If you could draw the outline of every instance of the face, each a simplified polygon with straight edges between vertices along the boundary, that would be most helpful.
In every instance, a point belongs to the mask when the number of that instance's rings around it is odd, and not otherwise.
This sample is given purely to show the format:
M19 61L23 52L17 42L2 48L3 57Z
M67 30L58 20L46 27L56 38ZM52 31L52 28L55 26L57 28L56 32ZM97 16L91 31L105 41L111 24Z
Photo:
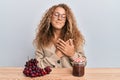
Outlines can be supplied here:
M51 22L52 25L54 29L61 30L65 24L66 18L66 13L64 9L65 8L59 7L57 7L53 13L52 15Z

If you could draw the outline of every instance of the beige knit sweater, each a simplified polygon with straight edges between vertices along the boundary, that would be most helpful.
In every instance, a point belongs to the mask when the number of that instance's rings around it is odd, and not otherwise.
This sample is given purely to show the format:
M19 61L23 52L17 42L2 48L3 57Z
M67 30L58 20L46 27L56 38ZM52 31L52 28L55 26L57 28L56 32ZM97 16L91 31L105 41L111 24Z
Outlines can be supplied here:
M65 56L61 58L58 57L55 52L56 49L54 45L50 46L52 47L45 48L41 47L41 49L36 49L35 56L39 63L38 64L39 67L43 68L47 66L50 66L52 68L68 68L72 67L73 58L74 59L80 57L85 57L86 58L83 51L83 47L81 47L80 45L79 50L76 51L74 55L74 56L71 57Z

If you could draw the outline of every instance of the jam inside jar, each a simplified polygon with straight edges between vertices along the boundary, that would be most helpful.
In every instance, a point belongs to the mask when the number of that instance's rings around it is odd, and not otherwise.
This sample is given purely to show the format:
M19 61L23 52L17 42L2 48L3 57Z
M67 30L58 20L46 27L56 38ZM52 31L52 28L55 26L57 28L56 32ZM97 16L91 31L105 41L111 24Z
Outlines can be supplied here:
M71 73L75 76L82 77L84 74L85 69L85 65L84 62L74 62L73 65L73 73Z

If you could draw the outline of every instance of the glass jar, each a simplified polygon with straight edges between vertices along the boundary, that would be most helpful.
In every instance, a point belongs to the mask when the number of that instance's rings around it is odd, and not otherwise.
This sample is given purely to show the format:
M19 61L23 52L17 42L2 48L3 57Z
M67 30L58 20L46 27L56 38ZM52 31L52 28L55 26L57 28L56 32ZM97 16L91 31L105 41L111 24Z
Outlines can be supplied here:
M84 75L85 67L85 66L84 62L73 62L73 70L72 74L75 76L76 76L80 77Z

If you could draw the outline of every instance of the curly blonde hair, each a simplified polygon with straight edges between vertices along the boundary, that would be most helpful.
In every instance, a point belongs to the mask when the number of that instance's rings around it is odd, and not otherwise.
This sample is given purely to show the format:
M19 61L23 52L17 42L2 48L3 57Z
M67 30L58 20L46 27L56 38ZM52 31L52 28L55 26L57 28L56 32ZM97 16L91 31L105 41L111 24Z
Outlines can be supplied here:
M48 9L44 15L41 21L40 20L40 24L38 25L36 37L34 40L35 45L39 50L40 46L41 46L45 47L50 45L52 42L53 36L54 38L53 31L51 23L51 16L56 8L59 7L61 7L65 9L66 13L66 21L61 33L61 37L59 37L65 41L69 39L73 39L74 47L75 45L75 50L77 50L77 49L81 44L81 47L84 43L84 38L80 31L78 30L77 26L76 21L72 12L70 8L65 4L57 4L59 5L55 5Z

